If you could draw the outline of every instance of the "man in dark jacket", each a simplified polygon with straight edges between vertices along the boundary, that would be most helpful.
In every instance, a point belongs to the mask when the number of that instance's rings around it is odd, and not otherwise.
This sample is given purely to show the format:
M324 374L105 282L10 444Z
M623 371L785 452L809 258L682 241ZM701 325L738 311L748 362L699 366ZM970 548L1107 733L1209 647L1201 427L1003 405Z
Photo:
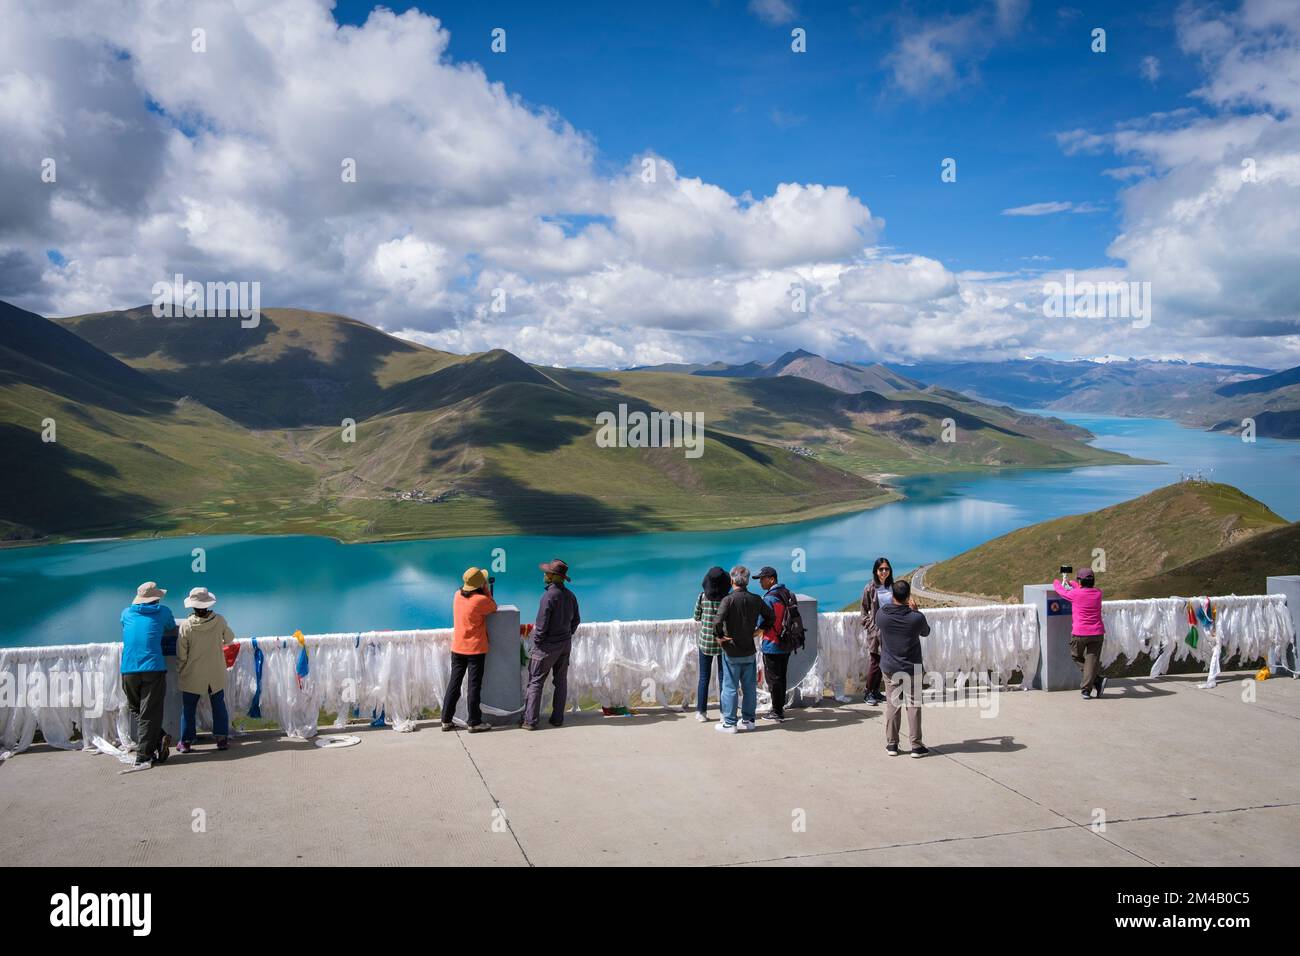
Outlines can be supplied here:
M720 602L715 620L715 631L724 653L722 661L723 683L720 699L721 720L716 726L717 731L733 734L739 731L753 729L757 707L757 669L755 633L772 627L772 613L761 597L748 590L750 572L744 565L734 567L730 572L733 588ZM736 718L738 688L743 695L742 720L738 726Z
M529 656L529 675L523 723L525 730L536 730L540 714L542 692L548 673L552 676L554 694L549 724L555 727L562 725L567 693L567 675L572 639L580 623L578 603L575 595L566 586L568 565L560 559L539 565L545 576L546 589L541 599L533 633L534 644Z
M885 713L886 750L891 756L900 754L898 745L902 706L906 705L912 758L924 757L930 751L922 744L921 701L923 665L920 638L930 633L929 625L911 595L909 581L897 580L892 587L893 602L879 607L875 620L880 633L881 653L881 669L885 676L887 693Z
M786 601L793 601L794 597L784 585L779 584L776 568L765 565L758 573L759 582L764 591L762 598L772 617L771 624L763 633L760 649L763 657L764 670L772 708L761 716L765 719L780 722L785 721L784 709L787 693L787 673L792 647L786 647L781 642L781 635L786 613Z

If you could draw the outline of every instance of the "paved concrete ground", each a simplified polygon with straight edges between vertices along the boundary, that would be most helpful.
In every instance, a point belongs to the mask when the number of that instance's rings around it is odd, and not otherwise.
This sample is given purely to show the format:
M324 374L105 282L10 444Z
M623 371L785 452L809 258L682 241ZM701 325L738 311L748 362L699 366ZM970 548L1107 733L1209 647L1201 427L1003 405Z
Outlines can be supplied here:
M150 771L121 775L111 757L37 748L0 765L0 865L197 864L793 864L885 865L916 864L1296 865L1300 855L1300 681L1279 678L1255 685L1257 701L1245 704L1239 674L1206 691L1191 677L1113 681L1105 699L1085 702L1076 693L1011 692L1000 696L998 716L983 719L976 707L925 710L926 741L936 752L927 759L890 758L883 750L882 710L856 703L804 709L789 723L728 737L680 712L656 710L630 719L581 714L557 730L498 729L487 735L445 734L428 723L411 735L359 727L360 746L327 750L265 734L243 739L224 755L207 746ZM194 832L194 810L206 813L206 832ZM1090 827L1097 809L1105 814L1104 832Z

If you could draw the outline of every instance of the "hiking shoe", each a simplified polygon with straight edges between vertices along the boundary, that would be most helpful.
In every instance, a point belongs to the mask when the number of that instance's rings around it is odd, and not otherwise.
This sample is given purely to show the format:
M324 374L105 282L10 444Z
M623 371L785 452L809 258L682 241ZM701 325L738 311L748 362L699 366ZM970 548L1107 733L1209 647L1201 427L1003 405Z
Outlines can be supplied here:
M715 730L718 732L728 734L735 734L740 731L737 724L729 724L721 721L715 725Z
M1083 699L1091 699L1092 695L1091 689L1086 688L1081 690L1081 695Z
M548 722L551 727L557 728L562 727L563 721L550 720Z
M170 755L171 737L165 733L161 739L156 758L156 762L160 764L165 763Z
M229 749L229 742L228 738L223 737L216 740L216 749L219 751L225 751Z
M1099 676L1095 683L1095 696L1100 699L1107 683L1107 678Z
M786 719L784 715L778 714L772 711L768 711L760 715L760 719L775 722L782 722Z
M864 703L877 706L886 702L886 698L884 696L873 693L867 695L864 699Z
M455 730L455 724L450 722L445 722L441 724L441 728L442 732L449 732Z
M912 748L909 755L913 758L920 758L926 756L930 753L929 749L921 745Z
M709 721L705 713L699 712L697 711L695 715L695 721L703 723Z
M751 720L743 720L737 725L740 731L751 731L755 729L755 723Z
M477 724L469 726L468 731L470 733L478 733L490 731L492 730L492 725L485 722L481 722Z
M177 753L190 753L193 749L193 744L185 741L181 741L176 748Z
M533 724L525 723L521 725L524 730L529 731L537 731L537 725Z
M885 749L887 754L891 756L896 756L900 754L898 743L888 743Z

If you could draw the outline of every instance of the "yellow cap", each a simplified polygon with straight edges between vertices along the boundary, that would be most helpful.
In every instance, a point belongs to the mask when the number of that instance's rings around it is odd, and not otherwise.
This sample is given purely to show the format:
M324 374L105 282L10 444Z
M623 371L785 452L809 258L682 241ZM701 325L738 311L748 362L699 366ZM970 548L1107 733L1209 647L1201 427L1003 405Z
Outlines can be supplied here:
M464 572L463 577L463 585L466 590L480 589L486 586L487 582L487 575L485 571L476 567L471 567Z

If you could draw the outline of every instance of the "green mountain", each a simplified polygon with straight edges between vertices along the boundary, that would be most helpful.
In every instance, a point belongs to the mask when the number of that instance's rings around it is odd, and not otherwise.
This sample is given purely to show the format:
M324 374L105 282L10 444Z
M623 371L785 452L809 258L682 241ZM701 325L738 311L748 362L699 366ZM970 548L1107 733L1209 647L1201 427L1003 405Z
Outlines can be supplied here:
M726 377L651 371L595 372L554 369L547 374L567 387L609 403L637 399L660 408L703 409L710 425L751 440L790 447L818 461L864 477L1019 467L1066 467L1086 464L1133 463L1134 459L1093 448L1085 443L1092 436L1085 430L1056 419L1016 413L1010 408L986 405L954 392L939 391L847 394L800 376Z
M484 534L718 529L809 518L879 504L898 496L876 482L882 474L1015 466L1062 466L1132 460L1088 447L1089 433L1058 420L1023 416L887 372L856 369L866 376L887 375L888 397L874 391L848 392L781 369L854 371L805 353L789 353L772 374L749 378L646 371L612 373L532 367L504 350L459 356L400 340L354 318L290 309L264 309L257 327L244 328L237 317L155 317L148 307L48 320L5 304L0 315L0 425L20 461L0 481L5 496L0 529L8 538L155 533L323 533L346 540ZM690 458L682 447L607 448L596 443L598 417L624 406L629 413L703 413L705 454ZM57 442L41 442L42 420L57 422Z
M324 533L347 539L524 532L634 531L732 527L811 517L888 501L895 495L869 480L775 445L724 432L707 421L705 454L688 459L683 448L602 448L595 443L597 415L617 408L603 397L577 392L503 350L462 357L407 343L348 317L271 309L254 329L243 329L236 318L159 319L146 308L50 321L6 305L0 319L4 377L0 382L0 423L22 463L4 476L3 531L11 537L197 532ZM40 422L50 414L57 419L57 443L40 442ZM656 412L647 401L623 399L632 411Z
M176 396L163 386L48 320L0 302L0 428L6 463L0 470L0 535L10 540L53 536L203 530L228 515L227 506L236 503L243 514L292 513L301 489L315 479L310 469L284 460L255 434L200 403Z
M1225 484L1188 481L1170 485L1138 498L1098 511L1055 519L1016 530L931 567L925 574L925 586L931 590L988 596L1000 600L1020 600L1025 583L1050 581L1061 565L1082 566L1093 562L1095 548L1105 551L1105 570L1097 572L1097 582L1110 598L1205 593L1229 578L1208 573L1224 564L1220 557L1237 548L1247 552L1259 542L1270 542L1267 574L1300 567L1300 550L1284 551L1295 539L1295 528L1260 502ZM1248 582L1248 573L1235 578L1242 593L1259 593L1265 583L1262 575Z

